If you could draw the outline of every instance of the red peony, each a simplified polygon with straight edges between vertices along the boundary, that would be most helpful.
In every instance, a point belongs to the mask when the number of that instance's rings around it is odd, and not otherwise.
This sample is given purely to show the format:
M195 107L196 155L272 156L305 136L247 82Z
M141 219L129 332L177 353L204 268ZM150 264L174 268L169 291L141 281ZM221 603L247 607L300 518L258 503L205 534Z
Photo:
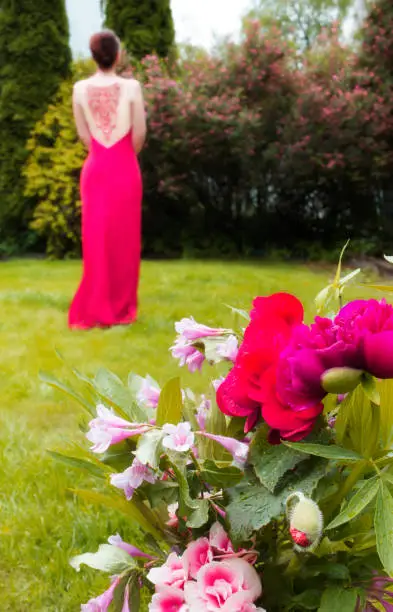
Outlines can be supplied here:
M229 416L246 417L245 431L250 431L261 416L272 429L271 440L275 441L281 439L298 440L306 436L312 430L316 417L322 412L321 397L313 401L311 405L303 405L301 409L295 410L277 395L277 369L282 353L290 343L294 330L302 324L304 314L302 305L298 299L286 293L278 293L266 298L260 297L254 300L251 321L245 332L245 336L233 369L217 390L217 400L220 410Z

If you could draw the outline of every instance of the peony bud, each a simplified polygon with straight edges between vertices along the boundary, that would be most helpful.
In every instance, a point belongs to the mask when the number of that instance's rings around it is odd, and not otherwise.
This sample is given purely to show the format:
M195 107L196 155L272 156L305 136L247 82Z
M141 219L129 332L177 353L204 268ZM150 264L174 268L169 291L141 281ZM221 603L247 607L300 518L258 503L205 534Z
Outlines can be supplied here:
M289 523L289 529L291 537L294 542L294 546L295 550L302 552L313 550L318 544L322 535L323 529L323 515L319 508L318 504L311 499L304 496L303 492L295 492L288 497L286 501L287 511L287 516Z
M324 372L321 378L322 387L326 392L336 394L345 394L355 389L360 384L363 374L364 374L362 370L355 369L347 367L338 367L336 368L332 368Z

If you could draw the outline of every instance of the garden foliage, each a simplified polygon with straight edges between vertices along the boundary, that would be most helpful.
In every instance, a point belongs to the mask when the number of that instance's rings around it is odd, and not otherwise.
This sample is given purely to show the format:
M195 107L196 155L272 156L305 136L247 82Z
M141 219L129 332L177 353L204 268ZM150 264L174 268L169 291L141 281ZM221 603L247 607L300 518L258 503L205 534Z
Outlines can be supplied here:
M150 255L262 255L272 248L281 249L288 255L308 256L312 244L319 244L317 255L350 236L371 250L378 251L393 238L393 117L391 111L393 83L374 67L382 64L375 55L375 36L382 56L389 53L391 30L386 27L376 33L375 16L381 15L374 9L362 33L364 42L359 52L343 46L334 27L320 35L299 67L297 52L276 27L266 31L257 20L246 23L240 44L226 43L215 53L190 55L178 61L176 69L154 56L147 56L134 70L134 75L143 82L148 114L149 133L146 147L141 156L145 190L144 205L144 253ZM31 148L42 131L47 131L49 146L37 165L37 156L34 152L27 167L29 194L40 198L34 226L45 233L51 255L60 256L73 251L79 242L79 203L77 195L78 167L82 160L65 93L36 127ZM50 216L46 214L43 196L56 180L63 181L68 200L53 198ZM65 205L69 221L69 234L63 241L58 230ZM69 121L65 130L57 132L49 126L57 113L61 122ZM60 150L64 152L62 178L58 176Z
M21 241L21 232L26 231L36 199L24 197L24 180L22 170L27 158L26 143L30 132L38 120L44 115L51 97L55 94L63 79L69 75L71 58L67 15L64 0L1 0L0 5L0 185L0 243Z
M177 338L171 349L173 357L192 372L211 367L202 396L182 388L178 377L167 382L162 388L151 378L131 374L126 384L108 370L100 369L93 379L75 371L75 384L71 387L44 373L41 380L77 400L87 412L89 421L83 428L91 449L73 444L66 451L52 453L56 459L72 467L85 470L95 477L96 488L73 491L85 502L115 509L129 518L130 532L115 535L105 534L97 552L76 551L70 563L78 572L84 564L113 577L107 591L82 606L86 610L138 611L141 587L150 592L149 612L254 612L299 612L306 610L325 612L365 612L393 607L393 502L392 489L393 307L384 300L356 300L342 306L344 288L360 271L341 277L341 259L334 280L316 297L318 315L309 326L303 322L303 306L295 296L285 293L255 298L250 314L236 309L233 329L211 328L189 317L176 323ZM137 524L145 539L140 548L126 541Z

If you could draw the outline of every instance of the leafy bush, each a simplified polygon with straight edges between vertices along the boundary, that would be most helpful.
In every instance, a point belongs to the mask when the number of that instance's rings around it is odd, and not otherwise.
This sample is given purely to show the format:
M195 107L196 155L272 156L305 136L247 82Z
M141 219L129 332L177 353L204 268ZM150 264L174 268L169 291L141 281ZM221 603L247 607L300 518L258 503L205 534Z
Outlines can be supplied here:
M276 28L266 32L259 21L250 21L245 27L241 42L223 44L215 54L189 53L179 60L175 72L155 56L147 56L132 72L143 82L148 113L149 135L141 160L145 188L143 245L145 255L164 256L191 255L263 255L277 249L293 254L322 252L335 247L350 235L361 244L377 243L380 251L393 237L393 188L391 179L393 167L393 118L391 114L391 91L378 73L364 64L362 56L340 44L335 28L320 36L299 67L293 50ZM79 243L79 222L78 179L84 151L77 142L69 105L71 83L67 83L37 130L29 146L32 153L27 170L29 194L40 198L33 226L47 237L49 254L60 256L77 252Z
M87 76L93 69L92 64L80 62L74 66L72 78L63 83L54 101L43 118L36 126L28 145L30 155L25 173L27 181L27 195L39 199L39 204L34 213L33 228L47 239L47 255L54 257L62 257L79 253L80 247L80 212L79 177L85 154L84 145L79 142L74 125L70 101L74 81Z

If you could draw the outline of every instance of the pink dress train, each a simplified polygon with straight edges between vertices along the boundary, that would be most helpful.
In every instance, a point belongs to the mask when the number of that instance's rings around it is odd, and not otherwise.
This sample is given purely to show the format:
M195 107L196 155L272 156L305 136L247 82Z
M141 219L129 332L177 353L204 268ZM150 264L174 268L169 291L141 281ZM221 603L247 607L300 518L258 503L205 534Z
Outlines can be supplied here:
M133 323L137 315L137 295L139 276L141 241L141 215L142 183L138 160L133 148L131 134L130 133L110 147L106 147L93 138L89 155L84 165L81 176L82 221L83 277L69 311L69 324L71 328L85 329Z

